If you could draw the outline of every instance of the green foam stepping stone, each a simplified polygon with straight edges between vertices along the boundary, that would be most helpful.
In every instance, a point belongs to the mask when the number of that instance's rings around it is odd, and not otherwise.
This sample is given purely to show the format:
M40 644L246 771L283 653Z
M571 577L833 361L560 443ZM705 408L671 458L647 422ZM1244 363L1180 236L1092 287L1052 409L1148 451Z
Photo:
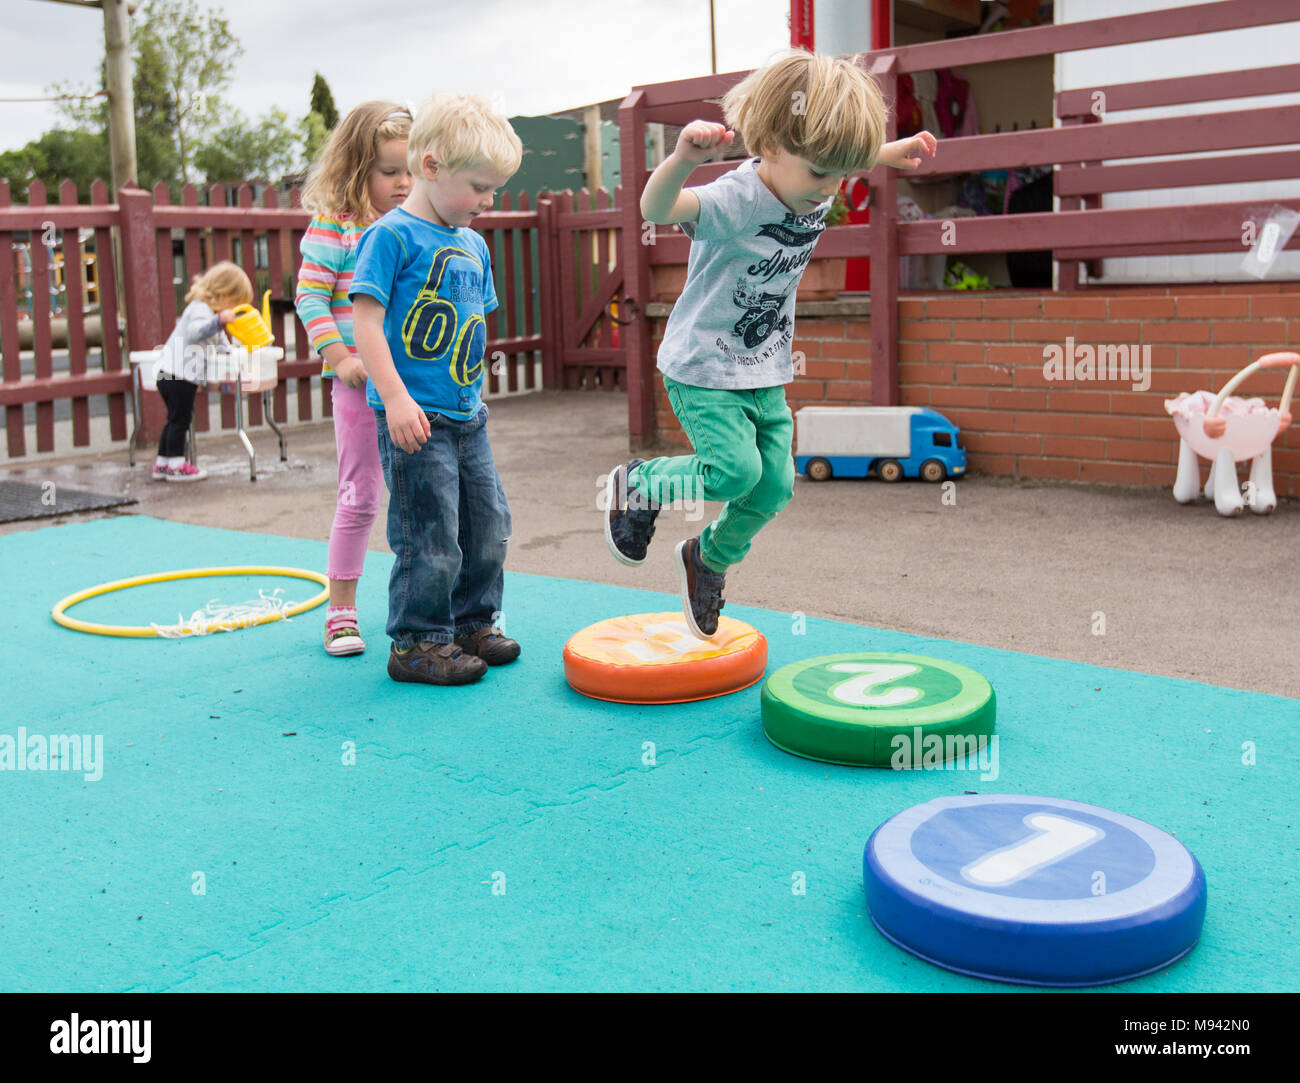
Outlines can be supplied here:
M873 652L827 655L789 664L769 676L762 689L761 711L765 736L780 749L807 758L844 765L914 767L929 766L975 750L975 741L993 734L996 711L995 693L986 679L967 667L939 659L905 653Z

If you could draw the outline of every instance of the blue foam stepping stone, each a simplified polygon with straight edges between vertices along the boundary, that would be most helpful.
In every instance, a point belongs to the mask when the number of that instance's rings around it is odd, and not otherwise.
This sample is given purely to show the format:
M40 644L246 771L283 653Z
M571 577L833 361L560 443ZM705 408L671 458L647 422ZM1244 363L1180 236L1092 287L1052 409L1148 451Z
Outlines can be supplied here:
M1206 909L1206 880L1197 860L1176 838L1145 822L1098 806L1050 797L996 794L944 797L914 806L882 823L868 840L864 855L864 886L872 924L892 942L929 962L960 973L1000 981L1043 986L1089 986L1121 981L1166 968L1196 945Z

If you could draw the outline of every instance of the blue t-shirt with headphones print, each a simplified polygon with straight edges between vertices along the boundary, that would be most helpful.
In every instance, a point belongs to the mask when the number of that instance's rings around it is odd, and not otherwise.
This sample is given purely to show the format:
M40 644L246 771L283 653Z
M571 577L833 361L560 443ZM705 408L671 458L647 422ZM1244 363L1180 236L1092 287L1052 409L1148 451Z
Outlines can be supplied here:
M479 234L468 228L448 228L414 215L399 207L382 216L364 232L356 249L356 263L348 299L364 294L378 300L386 309L384 329L395 366L410 396L423 410L463 421L476 416L482 404L481 391L485 371L486 315L498 307L487 244ZM374 410L384 409L372 380L367 382L367 402Z

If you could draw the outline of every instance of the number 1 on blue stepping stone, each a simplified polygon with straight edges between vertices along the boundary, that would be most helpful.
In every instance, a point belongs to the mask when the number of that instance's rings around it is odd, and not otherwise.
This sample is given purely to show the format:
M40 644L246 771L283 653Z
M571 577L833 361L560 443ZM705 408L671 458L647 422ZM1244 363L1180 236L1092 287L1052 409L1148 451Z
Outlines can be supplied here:
M999 794L939 798L903 811L878 827L864 852L864 886L872 922L893 943L934 964L973 976L1033 985L1082 986L1121 981L1167 967L1191 949L1199 938L1206 907L1206 881L1196 858L1172 836L1140 820L1096 806L1056 798Z
M1023 841L981 857L962 871L963 877L982 887L1002 887L1018 881L1047 866L1062 860L1068 855L1104 837L1100 828L1043 811L1025 816L1025 824L1037 832Z

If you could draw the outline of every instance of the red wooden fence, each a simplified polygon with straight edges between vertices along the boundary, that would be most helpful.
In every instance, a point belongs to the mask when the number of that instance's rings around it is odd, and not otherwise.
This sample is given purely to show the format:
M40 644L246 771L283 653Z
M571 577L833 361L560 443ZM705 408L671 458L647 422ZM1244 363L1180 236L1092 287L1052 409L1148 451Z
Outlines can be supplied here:
M48 203L44 186L38 182L30 186L28 206L12 206L7 185L0 181L0 323L0 346L3 350L3 379L0 383L0 405L4 406L9 455L26 454L23 403L36 403L37 451L54 451L54 399L70 398L74 443L84 447L90 441L90 395L107 394L111 438L126 439L127 431L125 392L131 383L117 334L105 334L99 371L87 371L80 229L94 229L102 323L110 329L118 325L113 259L103 257L111 251L110 230L117 222L117 208L107 202L107 186L98 180L92 187L92 206L77 206L76 186L67 180L60 186L57 205ZM44 239L57 232L64 237L69 367L67 375L53 374L50 306L47 288L48 254ZM30 374L22 371L16 260L12 242L15 230L32 235L32 354Z
M172 204L165 185L151 192L127 188L113 204L102 181L93 185L90 205L78 205L75 184L61 184L58 203L49 203L39 182L29 189L27 205L13 205L7 186L0 181L0 406L4 407L8 456L28 454L23 415L25 403L35 403L37 452L55 450L54 403L71 400L73 448L90 445L90 396L107 396L110 439L126 441L131 380L126 350L147 350L165 340L177 320L179 304L191 278L216 261L231 259L243 266L259 293L271 289L273 332L278 343L286 344L286 314L293 320L294 347L279 367L282 378L273 395L272 411L277 422L287 421L289 381L297 381L297 420L305 422L331 415L328 387L321 382L318 407L313 407L311 379L321 371L292 305L302 237L311 216L300 207L296 189L285 198L268 188L259 207L249 185L228 194L223 185L212 186L205 205L193 185L184 188L180 204ZM554 242L538 232L542 218L523 195L516 204L506 194L501 209L479 216L473 223L491 249L499 307L489 318L487 390L491 393L531 389L537 385L535 369L553 332L548 326L556 302L550 294L559 274L537 273L557 257ZM57 325L67 357L67 371L54 371L56 353L46 280L48 269L47 241L64 249L66 327ZM99 356L90 365L87 326L96 331L95 316L87 314L78 229L94 229L98 296ZM20 327L16 235L29 234L32 292L30 327ZM158 395L143 396L141 443L155 439L166 414ZM118 313L112 233L120 235L124 312ZM196 429L215 428L205 394L196 399ZM222 395L220 428L233 430L236 420L232 396ZM249 397L249 424L263 423L260 396Z

